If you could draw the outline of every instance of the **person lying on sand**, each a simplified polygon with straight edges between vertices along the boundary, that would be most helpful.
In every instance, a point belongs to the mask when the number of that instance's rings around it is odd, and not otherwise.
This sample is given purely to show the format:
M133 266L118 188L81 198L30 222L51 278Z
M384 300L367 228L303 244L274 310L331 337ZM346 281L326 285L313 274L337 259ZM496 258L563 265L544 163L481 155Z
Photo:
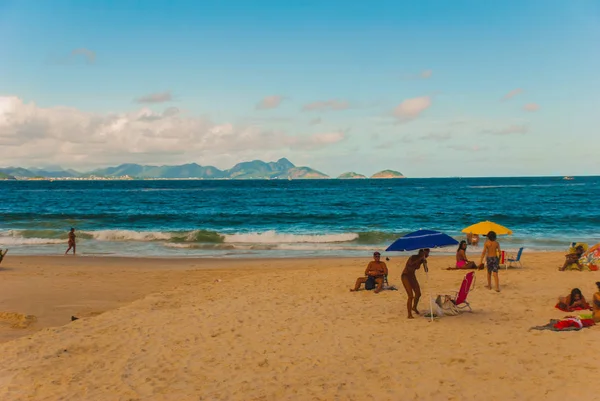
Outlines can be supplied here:
M564 297L559 297L559 301L555 307L560 310L567 312L570 312L578 310L587 310L591 307L586 301L584 297L581 292L581 290L577 288L573 288L568 296Z
M469 269L476 269L477 265L473 261L469 261L466 255L467 242L463 240L460 243L456 253L456 263L455 267L451 267L446 270Z
M565 255L565 261L563 265L560 269L558 270L563 271L568 267L573 264L577 265L580 271L584 267L580 264L579 260L585 252L584 247L580 245L575 248L575 252Z
M388 269L386 263L380 260L380 252L374 252L373 256L374 260L369 263L365 271L365 277L360 277L356 280L355 287L349 291L358 291L361 285L366 282L370 277L374 278L377 287L374 292L378 293L382 290L384 282L384 278L388 275Z
M421 294L420 287L415 274L418 269L423 265L425 272L428 272L427 260L426 260L429 254L429 249L421 249L417 255L410 256L401 275L401 279L408 296L407 303L408 318L413 319L412 310L417 314L420 314L417 308Z
M5 255L7 254L8 250L7 248L4 252L0 249L0 263L1 263Z

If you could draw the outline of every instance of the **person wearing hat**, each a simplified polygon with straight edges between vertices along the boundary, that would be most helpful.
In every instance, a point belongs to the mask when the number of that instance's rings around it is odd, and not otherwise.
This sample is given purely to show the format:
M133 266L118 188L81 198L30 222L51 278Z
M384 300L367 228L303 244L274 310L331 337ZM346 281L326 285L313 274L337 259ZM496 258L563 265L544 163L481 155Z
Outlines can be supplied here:
M388 269L386 263L380 260L381 256L379 252L374 252L373 256L374 260L369 263L365 271L365 277L360 277L356 280L355 287L349 291L358 291L360 287L363 283L366 283L369 278L373 277L377 286L374 292L378 293L382 290L385 278L388 274Z

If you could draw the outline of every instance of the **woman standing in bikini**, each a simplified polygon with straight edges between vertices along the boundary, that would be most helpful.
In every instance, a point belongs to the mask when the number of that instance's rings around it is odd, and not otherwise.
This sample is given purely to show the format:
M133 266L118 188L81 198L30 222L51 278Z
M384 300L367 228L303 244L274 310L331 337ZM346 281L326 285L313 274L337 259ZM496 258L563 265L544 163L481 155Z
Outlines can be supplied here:
M426 260L429 254L429 249L420 249L418 255L411 256L407 261L401 276L401 279L408 296L407 304L408 318L413 319L412 311L419 315L417 307L421 295L420 286L416 277L416 271L422 264L426 273L428 272L427 262Z

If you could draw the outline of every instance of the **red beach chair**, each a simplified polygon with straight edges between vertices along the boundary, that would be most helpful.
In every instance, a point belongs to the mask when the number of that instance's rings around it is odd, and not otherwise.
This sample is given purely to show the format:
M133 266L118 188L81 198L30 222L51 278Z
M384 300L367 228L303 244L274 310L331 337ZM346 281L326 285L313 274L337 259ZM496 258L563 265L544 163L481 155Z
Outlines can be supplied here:
M465 276L462 282L459 292L455 292L456 295L451 299L458 309L468 308L469 311L472 312L469 302L467 301L467 297L470 289L474 287L475 277L475 272L468 272Z

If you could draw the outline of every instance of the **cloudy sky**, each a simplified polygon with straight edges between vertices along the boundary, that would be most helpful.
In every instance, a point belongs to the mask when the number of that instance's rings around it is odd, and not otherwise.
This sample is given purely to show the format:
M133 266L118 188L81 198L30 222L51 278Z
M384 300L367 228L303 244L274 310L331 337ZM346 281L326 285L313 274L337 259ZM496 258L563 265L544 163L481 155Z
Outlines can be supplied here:
M82 169L132 162L150 164L179 164L189 162L227 168L242 160L288 158L297 165L307 165L333 176L348 171L370 174L388 167L413 177L600 174L600 2L594 0L448 1L220 1L66 1L0 0L0 166L41 167L51 165Z

